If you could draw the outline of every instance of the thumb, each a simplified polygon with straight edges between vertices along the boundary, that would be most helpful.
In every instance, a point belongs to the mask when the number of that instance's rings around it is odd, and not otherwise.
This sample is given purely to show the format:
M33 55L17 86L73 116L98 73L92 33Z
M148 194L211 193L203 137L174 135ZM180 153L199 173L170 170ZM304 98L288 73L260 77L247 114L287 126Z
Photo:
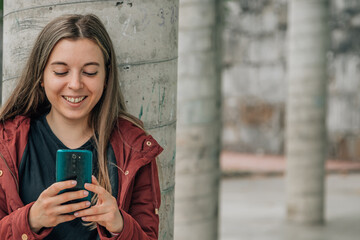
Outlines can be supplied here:
M100 185L98 181L94 175L92 175L92 184L96 185Z

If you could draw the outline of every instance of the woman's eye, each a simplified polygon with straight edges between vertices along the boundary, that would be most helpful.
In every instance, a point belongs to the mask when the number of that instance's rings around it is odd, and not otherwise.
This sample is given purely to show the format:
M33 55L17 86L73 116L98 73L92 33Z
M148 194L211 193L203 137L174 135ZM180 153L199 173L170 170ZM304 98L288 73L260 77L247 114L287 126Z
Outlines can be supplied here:
M91 76L95 76L98 72L97 71L95 72L82 72L86 75Z
M58 72L54 71L54 74L58 76L63 76L67 74L69 72Z

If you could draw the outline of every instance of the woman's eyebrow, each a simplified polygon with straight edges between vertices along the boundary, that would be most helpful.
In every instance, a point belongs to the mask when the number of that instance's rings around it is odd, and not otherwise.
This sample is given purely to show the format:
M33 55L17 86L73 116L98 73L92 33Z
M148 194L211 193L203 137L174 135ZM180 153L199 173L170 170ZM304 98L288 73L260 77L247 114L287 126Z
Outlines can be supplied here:
M60 65L67 66L69 65L64 62L58 61L55 62L52 62L51 65ZM94 65L99 66L101 65L97 62L89 62L83 65L85 66Z
M56 61L57 62L52 62L51 65L62 65L66 66L68 65L64 62Z
M86 66L93 65L100 66L100 64L96 62L90 62L83 65Z

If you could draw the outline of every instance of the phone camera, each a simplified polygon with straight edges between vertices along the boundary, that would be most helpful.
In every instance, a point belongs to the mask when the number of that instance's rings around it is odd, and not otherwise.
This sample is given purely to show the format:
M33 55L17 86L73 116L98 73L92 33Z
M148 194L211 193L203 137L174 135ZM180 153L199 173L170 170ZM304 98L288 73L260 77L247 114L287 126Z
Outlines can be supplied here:
M72 159L76 159L76 154L72 154Z

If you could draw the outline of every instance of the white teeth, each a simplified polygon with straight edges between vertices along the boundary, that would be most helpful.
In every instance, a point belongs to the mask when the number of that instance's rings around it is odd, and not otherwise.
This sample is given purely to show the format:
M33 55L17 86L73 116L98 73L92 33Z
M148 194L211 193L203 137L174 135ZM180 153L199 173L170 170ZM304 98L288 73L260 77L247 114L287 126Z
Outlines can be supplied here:
M76 98L64 96L64 98L68 101L72 103L77 103L82 101L85 97L82 97Z

